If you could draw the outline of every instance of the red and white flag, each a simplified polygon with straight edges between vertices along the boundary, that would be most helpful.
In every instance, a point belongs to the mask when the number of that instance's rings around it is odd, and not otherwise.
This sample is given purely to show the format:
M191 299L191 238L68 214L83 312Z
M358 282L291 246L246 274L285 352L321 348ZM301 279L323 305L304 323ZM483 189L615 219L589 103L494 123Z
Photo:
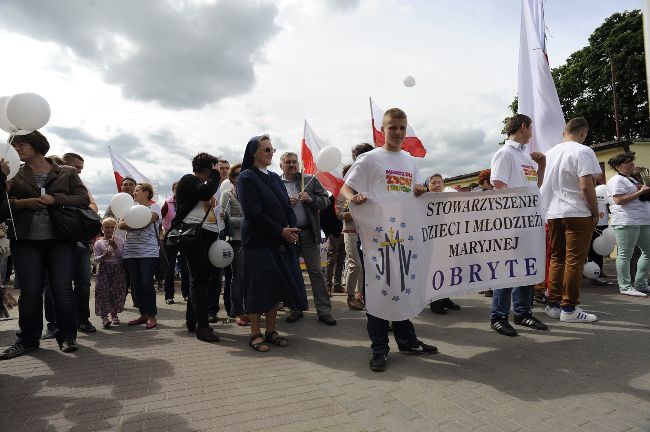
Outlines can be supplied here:
M385 142L384 134L381 130L381 125L384 115L384 111L379 108L370 97L371 118L373 133L373 141L376 147L382 147ZM426 154L426 150L420 140L411 126L407 124L407 133L402 145L402 149L406 151L415 157L424 157Z
M327 189L336 197L344 183L341 166L329 172L318 172L315 161L315 158L324 147L326 147L311 128L305 119L303 138L301 146L301 158L303 166L303 170L304 174L315 175L322 185Z
M125 177L129 177L133 179L137 182L151 183L151 181L138 170L125 158L112 150L110 146L108 147L118 191L120 193L122 181Z
M532 138L526 148L530 151L546 152L556 144L562 142L565 119L549 66L545 43L545 30L543 0L522 0L522 6L518 82L518 113L528 115L532 120Z

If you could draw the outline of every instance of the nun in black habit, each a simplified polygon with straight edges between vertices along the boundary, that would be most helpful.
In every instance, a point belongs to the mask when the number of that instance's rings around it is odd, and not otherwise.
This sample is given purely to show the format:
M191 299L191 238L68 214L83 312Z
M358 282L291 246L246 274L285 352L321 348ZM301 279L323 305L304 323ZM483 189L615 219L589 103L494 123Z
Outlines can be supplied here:
M251 321L251 333L249 344L254 350L265 352L270 349L270 344L284 347L290 344L286 338L278 335L275 327L278 307L280 302L290 306L292 310L306 310L308 306L306 292L297 254L294 246L298 241L299 228L295 228L296 218L285 187L277 174L266 169L272 164L274 149L267 134L251 138L247 145L243 160L241 173L237 183L237 192L244 216L241 225L243 276L246 310ZM266 330L264 335L260 334L260 314L266 314Z

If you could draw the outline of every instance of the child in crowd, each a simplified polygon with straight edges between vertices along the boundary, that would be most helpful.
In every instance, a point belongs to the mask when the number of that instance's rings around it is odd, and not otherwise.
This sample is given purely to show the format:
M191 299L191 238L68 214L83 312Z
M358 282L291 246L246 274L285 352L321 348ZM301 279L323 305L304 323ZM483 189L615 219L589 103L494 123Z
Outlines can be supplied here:
M103 327L107 328L113 325L119 325L118 313L123 312L126 296L126 275L122 260L122 253L125 241L120 237L113 235L117 227L117 221L110 216L102 220L102 231L104 236L96 241L93 248L95 259L98 265L95 288L95 314L101 317Z

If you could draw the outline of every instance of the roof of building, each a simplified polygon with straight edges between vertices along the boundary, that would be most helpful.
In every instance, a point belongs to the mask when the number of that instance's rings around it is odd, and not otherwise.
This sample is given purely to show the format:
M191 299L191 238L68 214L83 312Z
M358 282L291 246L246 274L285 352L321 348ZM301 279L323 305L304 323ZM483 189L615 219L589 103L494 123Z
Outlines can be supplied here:
M650 138L636 138L633 140L626 139L619 142L615 141L609 141L595 144L591 144L590 146L597 154L599 151L608 150L614 148L621 148L625 151L629 151L629 146L633 144L646 144L650 143ZM478 177L480 170L473 172L459 175L451 177L445 178L445 182L449 182L460 181L467 179Z

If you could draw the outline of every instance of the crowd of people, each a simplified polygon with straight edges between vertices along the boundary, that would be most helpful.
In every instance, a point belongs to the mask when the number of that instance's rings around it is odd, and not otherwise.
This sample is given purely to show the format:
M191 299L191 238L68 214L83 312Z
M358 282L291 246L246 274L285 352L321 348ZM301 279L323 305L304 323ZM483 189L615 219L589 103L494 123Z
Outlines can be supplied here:
M400 194L449 193L442 175L435 173L424 179L419 176L416 159L401 149L407 130L407 115L396 107L386 112L381 125L386 140L383 148L361 143L352 149L353 163L342 168L345 182L337 196L331 195L315 177L301 173L298 154L287 151L279 157L281 176L270 170L276 151L268 135L255 136L248 141L240 163L233 164L203 151L193 157L189 172L172 185L172 196L160 204L153 201L153 186L124 177L120 190L133 196L134 202L150 209L149 223L139 229L131 227L108 207L103 215L100 237L72 241L61 234L58 220L51 216L56 205L98 210L95 201L79 177L85 163L82 156L69 152L62 157L48 156L49 142L39 131L11 138L23 164L13 180L5 182L9 165L0 160L0 187L7 188L0 205L0 218L7 222L16 286L20 288L18 340L0 354L0 359L10 359L37 349L42 338L54 337L63 353L77 351L76 333L97 331L90 321L91 256L96 267L95 312L104 328L120 325L119 314L124 311L128 291L140 316L127 324L152 330L158 326L156 279L163 285L165 303L175 304L175 280L180 273L181 296L186 303L186 329L200 341L215 343L221 340L210 324L216 322L221 301L236 325L250 327L249 347L259 353L291 344L288 338L278 333L278 310L287 306L286 323L299 322L308 308L307 293L298 258L303 257L319 322L335 327L331 297L337 292L346 295L349 310L364 311L365 290L363 249L350 205L363 205L369 197L387 193ZM471 191L487 191L527 186L540 190L541 204L547 223L547 268L545 285L508 288L493 287L484 294L492 297L489 326L501 335L517 336L508 318L512 308L514 325L542 331L549 327L532 313L533 300L545 303L546 317L566 322L592 323L598 317L580 308L579 291L595 228L608 225L606 204L598 202L594 186L604 177L593 150L584 144L590 127L582 117L568 121L563 140L545 154L525 151L532 134L532 119L519 113L506 122L507 141L492 157L490 168L482 171ZM616 263L619 291L627 296L646 296L650 246L650 187L634 176L634 153L623 153L612 158L608 164L618 173L607 182L608 207L618 249ZM369 366L374 371L384 371L389 351L388 335L391 330L400 352L425 355L438 353L437 348L418 339L411 320L393 322L365 313L372 354ZM218 238L229 242L233 252L232 263L223 269L211 265L209 248ZM398 189L387 188L386 169L408 173L414 184ZM462 308L448 297L431 302L430 310L438 315ZM327 266L323 273L320 250L322 231L328 241ZM636 247L640 251L635 276L631 276L630 267ZM43 334L43 312L48 326ZM597 281L609 283L601 276Z

